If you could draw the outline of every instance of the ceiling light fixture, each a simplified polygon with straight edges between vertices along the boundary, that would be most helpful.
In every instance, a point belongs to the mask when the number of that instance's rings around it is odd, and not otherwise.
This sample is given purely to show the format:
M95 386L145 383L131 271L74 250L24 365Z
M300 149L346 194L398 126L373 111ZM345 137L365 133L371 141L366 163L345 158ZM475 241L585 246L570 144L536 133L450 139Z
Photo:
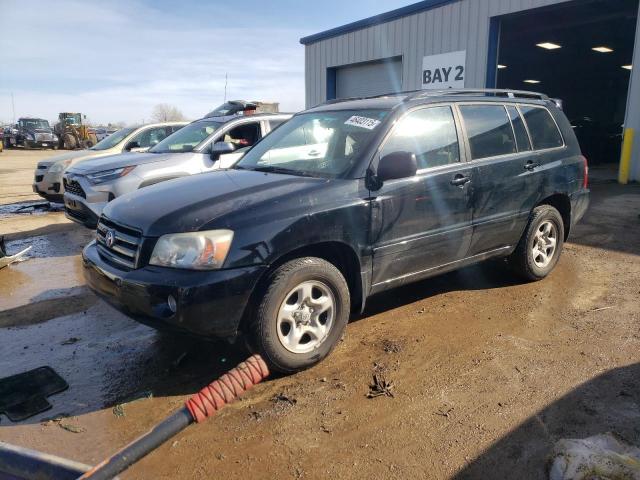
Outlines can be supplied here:
M622 66L622 68L628 70L632 70L632 65L626 65Z
M548 42L544 42L542 43L536 44L538 47L549 50L553 50L563 48L559 45L554 43Z
M613 49L603 46L599 46L597 47L593 47L592 50L601 53L609 53L613 52Z
M505 65L498 64L497 67L499 69L505 69L508 67Z
M523 81L525 82L523 83L534 84L538 84L542 82L538 80L528 79Z

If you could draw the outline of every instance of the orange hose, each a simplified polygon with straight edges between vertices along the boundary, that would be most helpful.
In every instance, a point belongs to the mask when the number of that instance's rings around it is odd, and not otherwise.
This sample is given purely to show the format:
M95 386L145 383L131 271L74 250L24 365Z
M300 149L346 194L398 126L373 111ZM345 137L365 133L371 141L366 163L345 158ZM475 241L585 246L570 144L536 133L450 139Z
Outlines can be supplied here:
M210 417L227 404L232 402L250 388L261 381L269 375L268 367L262 358L258 355L254 355L249 358L192 396L185 404L195 421L200 423Z

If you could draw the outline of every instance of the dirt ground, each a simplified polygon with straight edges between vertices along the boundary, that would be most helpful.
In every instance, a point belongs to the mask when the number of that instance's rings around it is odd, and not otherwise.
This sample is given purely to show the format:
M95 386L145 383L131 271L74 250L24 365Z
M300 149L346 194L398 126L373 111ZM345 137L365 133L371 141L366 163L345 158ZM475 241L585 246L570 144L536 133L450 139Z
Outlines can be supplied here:
M484 264L404 287L371 299L364 314L353 319L342 342L325 362L303 373L268 380L204 425L190 427L120 476L124 479L216 478L237 479L404 478L543 479L550 447L561 437L581 438L611 430L640 446L640 185L622 186L605 182L592 185L592 205L584 221L575 229L555 271L542 282L522 284L499 262ZM28 261L0 270L0 377L49 364L69 382L69 390L48 398L54 408L17 425L0 416L0 440L93 464L142 433L179 406L191 394L242 359L242 353L230 346L165 337L124 317L93 296L83 284L79 253L93 233L65 220L61 211L16 210L11 204L0 211L0 233L8 234L8 248L12 253L24 245L35 245ZM5 152L0 155L0 202L28 201L32 170L40 152ZM367 399L373 373L380 373L393 384L393 395ZM63 421L46 420L63 415Z

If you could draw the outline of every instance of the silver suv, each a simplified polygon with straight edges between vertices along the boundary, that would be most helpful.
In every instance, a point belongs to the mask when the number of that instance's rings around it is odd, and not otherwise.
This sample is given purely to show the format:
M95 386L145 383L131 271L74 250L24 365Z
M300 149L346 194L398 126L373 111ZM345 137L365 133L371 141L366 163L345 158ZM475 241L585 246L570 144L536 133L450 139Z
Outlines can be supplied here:
M49 201L62 202L64 190L62 180L63 173L69 166L88 159L113 155L125 152L142 152L155 145L165 138L186 125L189 122L163 122L134 127L125 127L105 138L89 149L71 151L48 159L38 163L34 175L33 191Z
M63 178L65 211L68 218L91 228L95 227L103 209L108 202L126 193L167 180L233 166L251 146L277 126L291 118L291 114L257 114L241 116L236 115L207 117L193 122L163 140L145 153L116 155L84 161L67 169Z

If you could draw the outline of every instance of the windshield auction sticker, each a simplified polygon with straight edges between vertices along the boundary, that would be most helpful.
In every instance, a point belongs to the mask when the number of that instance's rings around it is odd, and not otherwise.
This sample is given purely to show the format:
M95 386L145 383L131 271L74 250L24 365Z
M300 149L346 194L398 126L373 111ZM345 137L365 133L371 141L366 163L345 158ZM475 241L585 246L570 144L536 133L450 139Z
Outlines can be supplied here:
M348 119L345 123L347 125L355 126L371 130L375 129L381 122L378 120L366 117L358 116L353 116Z

